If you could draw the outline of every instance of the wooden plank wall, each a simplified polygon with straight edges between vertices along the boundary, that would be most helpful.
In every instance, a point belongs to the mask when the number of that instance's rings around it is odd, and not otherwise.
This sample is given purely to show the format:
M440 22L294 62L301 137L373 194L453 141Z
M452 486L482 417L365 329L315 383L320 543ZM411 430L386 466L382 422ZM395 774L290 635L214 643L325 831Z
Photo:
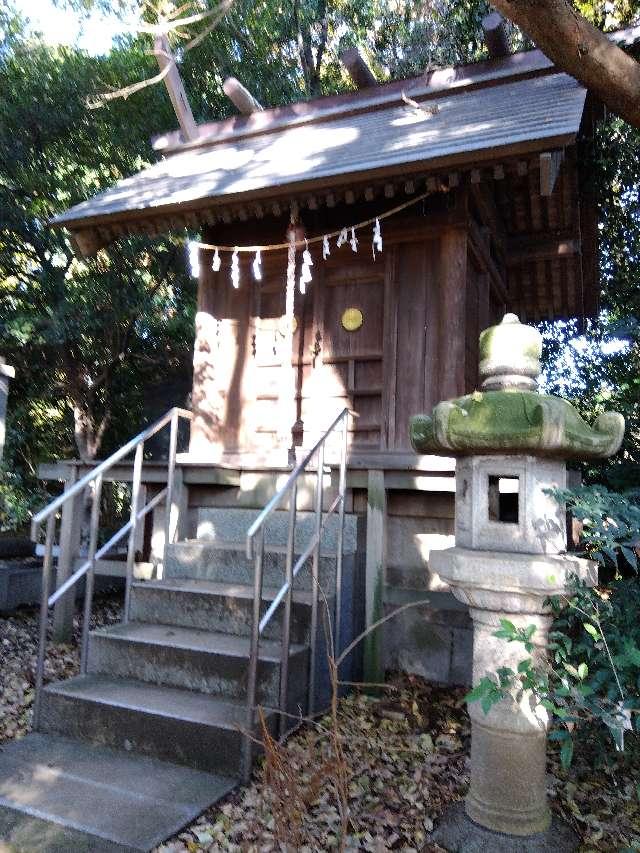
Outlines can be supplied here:
M447 228L439 235L419 242L402 244L394 248L392 257L387 260L390 270L387 278L385 348L385 409L388 419L386 448L393 450L409 450L408 422L411 415L430 411L439 400L459 395L464 392L467 258L466 232L459 228Z
M457 224L406 232L386 242L383 254L375 259L364 245L356 255L347 245L322 261L318 246L313 246L313 280L304 296L296 292L293 360L296 388L296 442L310 447L344 406L354 407L360 414L349 440L354 451L408 451L408 421L412 414L430 411L438 401L460 395L474 385L477 372L477 334L489 313L487 276L468 259L467 229ZM210 252L202 252L194 367L192 453L214 460L222 452L267 451L278 446L283 417L292 417L280 404L283 374L283 324L286 259L282 252L263 256L263 281L257 284L250 273L251 258L242 259L240 289L232 289L227 269L212 273ZM365 318L359 331L346 332L340 321L346 308L359 308Z

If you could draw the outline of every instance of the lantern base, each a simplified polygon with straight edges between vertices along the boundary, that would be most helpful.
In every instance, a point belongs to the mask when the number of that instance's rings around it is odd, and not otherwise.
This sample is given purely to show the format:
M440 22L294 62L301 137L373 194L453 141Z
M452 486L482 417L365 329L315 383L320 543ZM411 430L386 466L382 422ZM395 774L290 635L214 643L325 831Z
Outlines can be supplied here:
M571 853L579 847L579 838L568 825L554 816L550 828L546 831L527 836L511 836L488 829L474 822L467 814L463 803L459 802L450 807L443 815L429 840L429 844L436 843L451 853Z

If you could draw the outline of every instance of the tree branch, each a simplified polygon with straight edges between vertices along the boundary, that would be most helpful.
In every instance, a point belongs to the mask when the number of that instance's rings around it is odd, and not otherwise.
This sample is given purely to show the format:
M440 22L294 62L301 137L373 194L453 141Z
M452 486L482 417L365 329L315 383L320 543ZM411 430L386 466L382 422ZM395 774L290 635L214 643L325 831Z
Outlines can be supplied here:
M86 105L88 109L98 109L111 99L122 98L126 100L129 96L149 86L154 85L162 81L167 75L175 63L172 61L164 67L158 74L117 90L110 92L101 93L96 101L87 101Z
M183 53L198 46L207 35L215 29L234 4L235 0L220 0L218 6L214 9L184 17L178 17L178 11L187 9L191 4L185 3L171 15L160 20L158 24L152 25L142 24L131 29L140 33L150 34L154 36L165 36L170 32L174 32L184 38L189 38L189 34L180 32L180 28L199 22L208 21L207 26L197 35L191 38L182 49ZM158 74L114 91L99 94L96 100L87 102L87 108L96 109L102 107L106 102L118 98L126 99L131 95L143 89L161 82L175 66L175 60L172 55L162 54L171 61Z
M494 7L523 30L535 43L558 67L571 75L596 95L612 111L636 127L640 127L640 64L598 30L574 8L570 0L493 0Z

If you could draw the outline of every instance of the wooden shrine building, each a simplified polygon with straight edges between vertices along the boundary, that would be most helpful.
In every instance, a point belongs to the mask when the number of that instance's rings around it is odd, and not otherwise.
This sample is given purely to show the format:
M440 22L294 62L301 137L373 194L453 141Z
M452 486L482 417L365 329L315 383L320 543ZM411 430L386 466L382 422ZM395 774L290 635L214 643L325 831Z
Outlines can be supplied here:
M428 568L429 550L453 544L453 459L416 456L409 447L409 417L475 388L478 371L478 334L509 310L528 322L592 315L598 304L597 210L584 155L601 110L579 83L559 70L537 49L351 92L234 117L157 138L161 161L57 218L56 223L68 227L82 253L92 253L127 235L187 228L199 237L199 278L192 399L194 417L188 454L182 457L191 514L183 526L184 535L196 535L199 506L263 505L296 449L311 446L345 405L360 413L349 434L349 508L367 519L367 584L385 588L384 603L391 607L432 590L434 606L411 612L387 634L386 662L445 680L468 680L470 632L467 618ZM296 253L293 336L289 335L285 309L287 249L265 249L285 242L293 208L298 240L308 239L313 266L304 294L299 291L303 244ZM261 245L261 280L254 278L255 252L239 252L237 288L232 283L232 250ZM380 222L382 250L372 248L375 218ZM348 239L338 249L335 234L346 227ZM321 238L333 233L325 260ZM228 473L226 479L205 474L206 469ZM352 226L356 227L357 252L351 247ZM372 523L383 527L373 536Z

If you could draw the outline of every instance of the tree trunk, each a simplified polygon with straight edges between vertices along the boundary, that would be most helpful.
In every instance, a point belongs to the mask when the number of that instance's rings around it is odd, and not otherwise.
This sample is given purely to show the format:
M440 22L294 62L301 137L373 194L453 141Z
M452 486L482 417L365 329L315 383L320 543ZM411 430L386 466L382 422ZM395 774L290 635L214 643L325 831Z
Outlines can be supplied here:
M74 417L74 436L79 456L82 461L90 463L94 461L100 449L106 428L110 419L108 413L104 417L96 430L91 412L77 402L73 407Z
M598 97L612 111L636 127L640 127L640 64L611 41L576 10L569 0L493 0L494 7L523 30L545 54L562 70L570 74Z

